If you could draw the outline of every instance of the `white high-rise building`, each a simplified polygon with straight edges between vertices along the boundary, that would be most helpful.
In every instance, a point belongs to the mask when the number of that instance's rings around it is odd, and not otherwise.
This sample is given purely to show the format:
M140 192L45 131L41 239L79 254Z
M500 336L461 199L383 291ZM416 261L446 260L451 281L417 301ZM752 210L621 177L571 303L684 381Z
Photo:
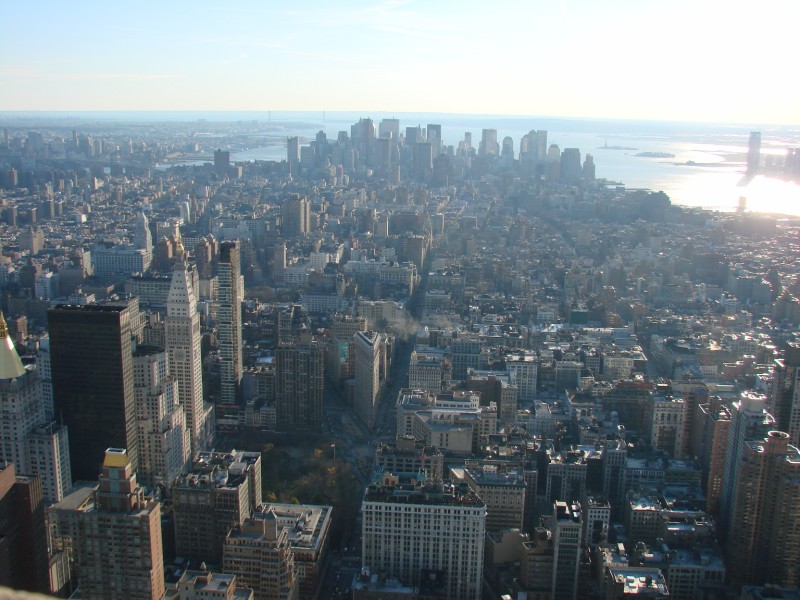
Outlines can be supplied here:
M25 451L24 438L36 426L46 419L41 400L40 387L35 369L24 367L9 335L4 318L0 318L0 460L15 464L18 473L31 473Z
M375 424L376 403L380 389L380 352L381 336L377 332L370 331L366 332L358 332L354 335L355 357L355 408L357 413L370 428Z
M668 453L671 457L680 459L684 458L685 435L685 427L687 408L686 403L682 397L656 394L651 394L649 404L650 420L646 427L650 440L651 447Z
M133 358L134 386L139 444L139 466L137 474L142 484L151 488L160 484L169 489L173 480L186 468L190 457L190 434L186 425L186 414L178 400L178 382L170 372L168 353L154 347L140 346Z
M180 212L181 220L184 224L188 224L192 223L192 219L191 208L188 200L184 200L180 205Z
M175 263L167 304L167 315L164 322L165 332L165 343L169 358L170 370L177 380L179 401L186 414L186 426L190 434L192 455L208 448L212 440L214 428L213 405L204 402L203 393L200 322L197 310L197 302L184 259L178 259Z
M58 502L71 489L70 466L68 447L67 429L53 421L52 396L48 397L44 394L37 367L23 365L8 334L6 323L0 313L0 462L14 463L18 472L25 474L39 474L42 480L43 496L47 502Z
M446 598L454 600L477 600L481 599L486 517L486 504L465 484L454 485L428 482L423 475L396 475L386 472L377 474L366 491L362 505L362 564L369 569L403 581L408 585L418 586L424 569L441 570L446 574Z
M538 374L538 358L534 352L521 352L520 353L507 355L505 359L507 371L512 374L512 381L516 384L519 391L519 400L525 402L531 402L536 398L536 393Z
M66 426L54 420L36 427L28 433L25 439L26 450L30 471L39 475L42 481L43 497L48 504L59 502L71 492L72 487L68 432Z
M148 253L152 253L153 248L152 239L152 235L149 228L149 222L144 212L140 211L137 215L134 236L134 244L136 248L146 250Z

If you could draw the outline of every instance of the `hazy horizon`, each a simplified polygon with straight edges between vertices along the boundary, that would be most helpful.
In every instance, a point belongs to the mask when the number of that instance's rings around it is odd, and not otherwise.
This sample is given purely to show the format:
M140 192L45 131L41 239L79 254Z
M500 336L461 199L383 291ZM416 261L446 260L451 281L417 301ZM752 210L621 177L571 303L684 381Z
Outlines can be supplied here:
M289 123L305 122L314 125L330 121L356 121L361 118L371 118L377 122L385 118L398 118L402 127L414 125L413 120L420 117L430 123L431 118L439 118L449 122L461 120L476 121L475 125L480 125L482 120L489 120L509 122L518 121L531 121L570 124L593 124L597 125L640 124L649 128L662 126L670 129L677 126L701 127L705 129L747 128L766 127L778 130L792 130L800 127L800 116L796 123L684 120L554 115L443 112L429 111L352 110L310 110L306 111L278 110L197 109L193 110L128 109L100 110L0 110L0 119L41 119L50 120L74 118L79 119L90 118L98 121L128 119L132 122L145 122L149 121L168 122L172 120L177 122L206 121L222 123L249 120L260 122Z

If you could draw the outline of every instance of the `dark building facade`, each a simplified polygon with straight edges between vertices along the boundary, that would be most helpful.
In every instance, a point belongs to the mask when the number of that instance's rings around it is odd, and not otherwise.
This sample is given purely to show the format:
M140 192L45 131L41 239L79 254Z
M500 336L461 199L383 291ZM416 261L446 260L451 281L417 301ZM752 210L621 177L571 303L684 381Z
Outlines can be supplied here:
M97 476L97 465L102 464L106 449L110 447L127 448L129 458L134 469L138 468L138 446L134 392L132 350L132 320L139 311L129 306L109 305L58 305L48 311L55 413L70 429L70 456L73 480L94 480Z
M315 340L308 343L279 345L276 354L276 378L277 422L279 429L288 430L299 428L317 431L322 427L324 376L324 351L321 341Z
M13 463L6 465L0 464L0 586L49 594L50 590L48 567L47 540L41 479L37 476L16 475Z

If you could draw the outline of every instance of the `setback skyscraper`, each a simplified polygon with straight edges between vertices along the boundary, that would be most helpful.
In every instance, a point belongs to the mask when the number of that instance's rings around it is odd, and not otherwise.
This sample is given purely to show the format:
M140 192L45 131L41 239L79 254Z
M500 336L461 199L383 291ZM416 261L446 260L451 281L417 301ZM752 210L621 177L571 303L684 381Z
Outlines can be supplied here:
M167 304L167 315L164 323L166 348L169 355L170 370L178 382L178 398L186 414L186 425L190 433L192 455L201 450L207 449L213 437L213 405L204 403L203 394L200 322L196 307L196 298L189 276L184 257L177 257L175 264Z
M160 348L151 346L139 346L134 356L134 383L136 400L139 443L139 468L137 474L141 483L149 488L160 485L168 490L173 480L187 467L190 456L190 436L186 424L186 414L178 400L178 382L171 372L168 354Z
M53 528L56 545L71 548L73 563L79 566L79 582L82 598L131 599L149 600L162 597L165 590L160 503L147 498L139 485L125 449L109 448L105 454L98 486L81 488L49 509L49 521Z

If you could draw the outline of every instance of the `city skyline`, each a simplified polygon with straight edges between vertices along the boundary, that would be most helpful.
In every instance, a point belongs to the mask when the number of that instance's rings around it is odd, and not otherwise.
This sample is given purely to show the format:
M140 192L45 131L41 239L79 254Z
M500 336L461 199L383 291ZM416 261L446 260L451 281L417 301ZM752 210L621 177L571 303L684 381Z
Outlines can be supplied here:
M756 9L672 2L669 7L625 2L597 5L584 0L564 0L547 4L507 2L489 9L447 1L431 6L412 1L388 0L381 2L349 2L332 7L315 1L300 8L246 3L233 7L201 2L190 12L180 7L145 2L138 11L121 12L100 3L88 3L79 11L51 2L7 7L8 22L27 22L36 13L35 42L31 42L31 28L10 28L0 45L7 62L0 70L0 111L173 110L428 111L457 114L550 115L577 118L617 118L783 124L795 123L798 89L777 57L791 55L791 25L800 15L800 6L777 0Z

